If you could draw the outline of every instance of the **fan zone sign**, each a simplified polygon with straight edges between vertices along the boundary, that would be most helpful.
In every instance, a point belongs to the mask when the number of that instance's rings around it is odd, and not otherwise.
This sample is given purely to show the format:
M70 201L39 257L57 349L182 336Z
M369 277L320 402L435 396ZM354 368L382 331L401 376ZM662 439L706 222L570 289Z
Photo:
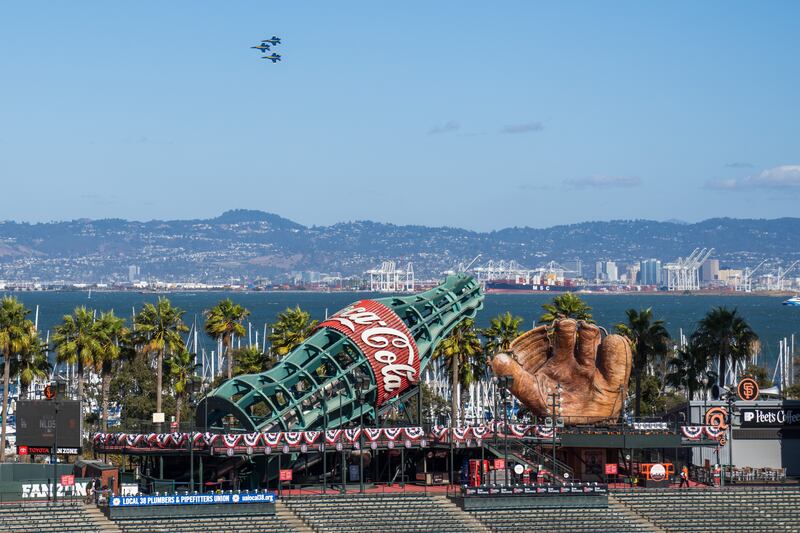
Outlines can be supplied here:
M151 495L123 496L111 498L110 503L111 507L130 507L164 505L187 505L220 504L261 503L275 503L275 493L239 493L237 494L203 494L197 495L181 494L157 496Z
M336 330L350 339L367 358L375 376L377 387L377 405L381 405L401 393L417 380L420 372L420 363L418 349L409 329L396 313L384 305L374 300L361 300L340 311L319 325L320 329L326 327Z

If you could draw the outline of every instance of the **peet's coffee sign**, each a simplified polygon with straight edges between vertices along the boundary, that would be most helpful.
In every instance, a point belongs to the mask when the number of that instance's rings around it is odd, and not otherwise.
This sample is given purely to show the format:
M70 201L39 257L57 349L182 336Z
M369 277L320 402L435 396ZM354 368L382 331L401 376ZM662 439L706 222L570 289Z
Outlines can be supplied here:
M741 411L741 427L759 428L764 427L778 427L793 426L800 427L800 410L792 408L765 409L755 408L744 408L739 410Z

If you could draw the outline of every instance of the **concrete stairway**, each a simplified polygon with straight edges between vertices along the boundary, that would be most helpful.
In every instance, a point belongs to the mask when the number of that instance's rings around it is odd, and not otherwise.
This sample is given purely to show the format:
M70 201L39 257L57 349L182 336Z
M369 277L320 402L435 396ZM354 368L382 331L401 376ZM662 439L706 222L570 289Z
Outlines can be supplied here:
M456 514L459 516L463 523L473 526L475 530L487 533L491 531L489 529L470 513L464 511L449 498L444 495L434 495L432 498L438 505L445 509L449 510L452 514Z
M281 501L277 500L275 504L276 516L282 520L290 526L296 531L300 533L314 533L314 530L312 529L289 508Z
M97 529L96 530L103 533L121 533L121 529L112 521L94 504L84 504L85 510L90 519Z
M639 524L643 527L647 528L652 531L659 533L665 533L665 530L650 521L645 517L637 513L633 510L614 497L613 493L609 493L608 498L608 504L609 508L613 509L629 518L631 522Z

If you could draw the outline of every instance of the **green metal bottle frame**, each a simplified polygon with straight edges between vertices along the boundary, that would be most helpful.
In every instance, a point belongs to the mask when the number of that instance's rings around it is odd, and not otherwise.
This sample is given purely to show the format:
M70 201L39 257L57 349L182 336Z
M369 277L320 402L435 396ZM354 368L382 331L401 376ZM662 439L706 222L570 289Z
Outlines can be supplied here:
M232 431L293 431L343 427L361 417L377 420L376 396L377 392L375 377L368 361L355 344L344 335L331 328L321 328L269 370L263 373L238 376L222 384L201 401L196 411L199 426L222 430L224 419L233 423L225 425ZM407 326L416 342L420 359L420 375L428 364L437 345L464 319L474 317L483 304L483 295L479 283L470 276L459 274L448 276L443 283L430 290L414 295L374 299L393 310ZM358 400L358 387L365 391L362 402ZM390 404L409 394L390 399Z

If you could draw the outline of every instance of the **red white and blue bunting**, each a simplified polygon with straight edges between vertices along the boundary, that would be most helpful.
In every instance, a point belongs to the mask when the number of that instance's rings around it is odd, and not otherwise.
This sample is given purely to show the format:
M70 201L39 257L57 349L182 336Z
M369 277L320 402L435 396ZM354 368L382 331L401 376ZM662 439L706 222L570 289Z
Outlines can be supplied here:
M214 434L206 432L148 434L98 433L93 436L94 445L98 448L184 448L191 442L194 447L199 448L224 447L229 449L241 447L252 448L263 446L273 448L279 446L281 442L288 448L317 443L324 438L324 443L330 445L345 443L353 445L360 440L362 434L371 444L382 440L388 444L400 440L407 446L412 442L428 443L433 442L447 443L451 441L458 446L465 442L468 446L475 440L482 440L494 434L493 429L503 429L503 424L491 425L457 428L450 428L446 426L433 426L427 436L422 427L366 428L332 429L324 431L258 432L242 434ZM530 437L548 439L553 437L553 428L546 426L535 426L518 424L508 426L509 437L514 438ZM691 439L699 438L704 433L712 438L718 438L723 433L710 426L683 426L683 435Z
M696 426L682 426L681 429L682 435L689 440L698 440L702 439L704 435L713 440L718 440L725 436L725 430L713 426L703 425Z

